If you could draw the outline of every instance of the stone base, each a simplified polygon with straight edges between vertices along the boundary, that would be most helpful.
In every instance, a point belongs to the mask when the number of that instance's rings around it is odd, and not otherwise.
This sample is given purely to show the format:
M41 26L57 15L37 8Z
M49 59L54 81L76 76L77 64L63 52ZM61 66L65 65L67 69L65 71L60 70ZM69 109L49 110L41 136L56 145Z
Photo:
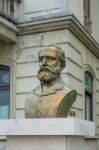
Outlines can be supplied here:
M95 126L93 122L80 119L74 118L54 118L48 119L48 118L46 119L19 119L1 120L0 123L0 135L71 135L88 136L94 136L95 134Z
M95 133L95 126L93 122L83 120L75 118L62 118L60 119L54 118L52 119L32 119L12 120L1 120L0 123L0 148L2 150L61 150L78 150L76 149L83 150L87 150L88 144L89 143L85 141L84 136L89 136L94 137ZM94 149L89 149L92 150ZM5 140L4 138L5 136Z
M85 147L85 142L83 137L67 136L11 136L9 137L8 138L8 150L77 150L79 147L79 150L86 150Z

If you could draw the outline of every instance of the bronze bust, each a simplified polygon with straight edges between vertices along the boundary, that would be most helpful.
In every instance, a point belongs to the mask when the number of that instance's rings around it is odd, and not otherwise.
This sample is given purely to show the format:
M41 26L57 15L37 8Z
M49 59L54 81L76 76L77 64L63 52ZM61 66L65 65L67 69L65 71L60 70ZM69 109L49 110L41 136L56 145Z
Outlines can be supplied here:
M40 68L38 72L38 78L40 81L40 85L39 85L34 89L31 91L27 97L25 105L25 117L28 118L46 118L67 117L70 109L72 106L72 105L76 99L77 93L76 91L68 88L64 82L61 77L61 72L64 68L66 65L65 56L64 52L59 48L61 47L53 46L49 46L41 49L38 54Z

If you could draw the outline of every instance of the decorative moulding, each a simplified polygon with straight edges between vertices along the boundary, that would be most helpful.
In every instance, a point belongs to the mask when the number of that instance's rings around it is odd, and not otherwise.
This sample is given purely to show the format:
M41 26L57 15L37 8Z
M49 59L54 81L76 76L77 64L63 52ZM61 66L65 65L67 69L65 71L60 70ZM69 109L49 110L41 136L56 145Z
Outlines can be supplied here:
M14 24L10 21L1 16L0 17L0 39L7 43L12 43L17 41L18 28L17 28L15 24Z
M57 17L55 19L55 17L43 20L30 22L28 23L22 24L18 24L19 31L20 35L23 35L37 33L44 32L48 31L68 29L69 30L85 45L98 59L99 57L99 46L97 42L95 40L85 29L73 15L66 15L68 16L64 15L66 16L61 17L63 16Z

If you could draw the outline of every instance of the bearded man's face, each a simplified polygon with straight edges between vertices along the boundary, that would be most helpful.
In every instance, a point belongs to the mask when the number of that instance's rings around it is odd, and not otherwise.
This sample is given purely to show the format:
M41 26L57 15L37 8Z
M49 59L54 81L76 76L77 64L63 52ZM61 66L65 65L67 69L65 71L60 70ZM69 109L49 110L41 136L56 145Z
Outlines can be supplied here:
M58 78L60 74L60 62L58 60L57 56L57 52L55 48L53 47L50 49L42 49L44 50L40 51L39 56L39 62L40 68L38 72L38 79L43 82L46 81L44 82L49 82L54 80Z

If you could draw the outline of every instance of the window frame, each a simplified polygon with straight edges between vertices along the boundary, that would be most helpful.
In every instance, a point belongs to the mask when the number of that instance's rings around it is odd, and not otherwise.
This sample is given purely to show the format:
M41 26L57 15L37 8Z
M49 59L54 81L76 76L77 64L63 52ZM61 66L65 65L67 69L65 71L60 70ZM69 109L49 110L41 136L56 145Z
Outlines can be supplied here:
M6 58L2 58L1 56L0 61L0 65L8 66L10 69L10 119L12 119L16 118L16 81L15 83L16 79L16 68L15 70L16 65L14 61L13 63L13 61Z
M20 2L17 0L0 0L3 1L2 7L4 7L0 9L0 14L4 16L5 18L12 19L16 19L17 17L17 4Z
M85 78L85 81L86 81L86 74L88 74L92 83L92 91L89 91L89 89L86 89L86 82L85 82L84 87L85 87L85 120L93 121L93 76L90 71L85 71L85 74L84 74L85 77L84 78ZM88 97L90 97L90 99L88 100ZM89 106L88 106L88 101L89 101ZM90 110L87 110L88 107ZM90 114L87 114L89 112ZM89 107L90 107L90 108Z

